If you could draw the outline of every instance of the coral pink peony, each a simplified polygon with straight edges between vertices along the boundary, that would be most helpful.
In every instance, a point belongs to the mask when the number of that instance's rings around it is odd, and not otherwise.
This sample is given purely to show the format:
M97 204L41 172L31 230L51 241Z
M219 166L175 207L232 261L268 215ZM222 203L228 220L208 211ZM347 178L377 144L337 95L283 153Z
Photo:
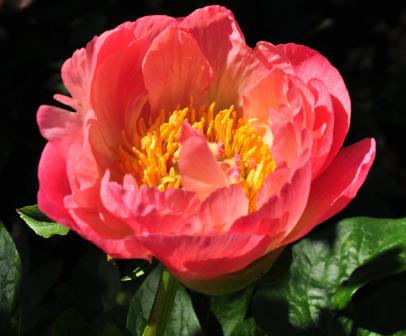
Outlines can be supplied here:
M86 47L75 52L62 68L62 79L71 97L56 95L55 99L73 109L74 113L53 106L40 106L37 117L42 135L48 140L39 164L39 207L49 217L77 232L115 258L156 258L189 287L212 293L238 288L259 276L286 245L302 237L317 225L343 209L355 195L365 179L375 157L375 141L369 138L341 149L350 121L350 101L346 87L339 73L322 55L307 47L293 44L274 45L260 41L254 49L247 46L232 13L223 7L211 6L197 10L185 18L151 16L123 24L94 38Z

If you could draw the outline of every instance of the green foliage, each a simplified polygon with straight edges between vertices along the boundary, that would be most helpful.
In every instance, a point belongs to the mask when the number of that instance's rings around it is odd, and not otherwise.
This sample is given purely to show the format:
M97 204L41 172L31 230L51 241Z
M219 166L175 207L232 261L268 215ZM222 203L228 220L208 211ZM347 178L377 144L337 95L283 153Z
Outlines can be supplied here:
M32 206L26 206L22 208L17 210L17 211L20 216L31 229L38 235L44 238L48 238L54 235L64 235L68 234L69 230L68 228L57 223L53 221L48 218L39 210L37 204Z
M243 290L232 294L214 297L211 298L210 307L215 316L221 325L224 335L225 336L231 336L241 328L248 310L250 301L254 290L254 286L251 286ZM244 329L250 330L251 325L249 323L244 326ZM255 322L254 324L254 331L255 329Z
M404 321L403 323L406 282L399 280L395 283L390 276L397 274L401 279L405 279L406 261L406 219L391 220L387 219L354 218L340 221L337 226L329 225L299 242L288 253L292 253L292 261L281 278L281 265L275 267L275 275L278 280L271 284L273 272L269 272L267 281L259 286L252 303L253 314L259 326L272 335L373 335L386 334L388 327L393 332L406 328ZM374 322L366 323L370 314L374 310ZM378 278L382 288L375 286ZM387 294L382 294L383 289L387 290ZM363 290L366 285L368 283L368 290ZM392 295L394 291L399 295Z
M0 332L5 333L7 329L10 329L14 321L10 320L18 296L18 292L21 278L21 268L20 259L12 238L5 228L2 222L0 220Z
M141 335L149 316L162 272L162 267L158 266L147 276L140 287L132 298L130 302L129 310L127 318L127 327L133 335ZM194 311L193 305L188 293L183 287L179 285L175 298L174 305L169 316L167 328L165 335L176 335L183 336L196 335L200 333L200 327L198 319Z

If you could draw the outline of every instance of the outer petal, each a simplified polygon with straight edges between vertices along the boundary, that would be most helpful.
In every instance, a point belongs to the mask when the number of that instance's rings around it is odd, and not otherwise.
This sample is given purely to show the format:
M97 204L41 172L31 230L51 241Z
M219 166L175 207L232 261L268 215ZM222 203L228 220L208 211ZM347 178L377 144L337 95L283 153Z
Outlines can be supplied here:
M112 30L108 31L97 37L97 36L84 48L77 50L64 64L62 68L62 78L65 85L68 90L77 103L73 107L79 106L82 111L86 112L90 106L90 95L92 79L97 66L101 64L112 53L117 51L127 46L132 42L138 39L146 38L151 40L164 29L168 26L177 22L174 18L159 15L157 16L150 16L141 18L135 22L127 22Z
M294 69L290 61L286 57L282 51L278 49L278 47L268 42L260 41L256 45L254 50L255 54L263 63L267 65L268 68L273 69L277 68L281 69L284 73L293 74L295 73Z
M208 279L239 270L264 255L269 243L269 238L261 235L245 234L228 234L224 235L216 236L158 235L145 235L137 239L145 246L176 276L182 279Z
M183 187L187 190L196 192L201 200L203 200L209 196L212 192L220 188L227 187L229 184L227 177L210 150L206 139L199 136L191 136L183 143L181 149L179 157L179 170L181 175Z
M308 84L315 96L316 100L314 108L315 121L313 127L312 169L312 179L316 178L325 166L327 158L330 153L333 140L334 124L334 114L331 97L324 83L317 79L311 79Z
M152 110L159 113L162 108L169 112L173 111L178 106L188 106L191 97L200 97L207 88L211 80L211 68L196 42L190 34L175 27L170 27L155 38L144 60L143 69L144 78L146 87L149 93Z
M308 203L302 217L294 229L284 242L286 244L296 240L305 235L318 224L326 220L344 208L352 200L363 183L375 158L375 143L374 139L365 139L343 149L342 149L328 168L312 184Z
M71 135L76 132L81 123L78 114L70 112L66 110L56 107L43 105L38 109L37 116L37 122L39 126L41 134L45 138L49 141Z
M140 258L150 260L151 258L151 253L144 247L130 234L122 236L119 235L115 237L110 232L107 236L101 232L93 229L106 227L107 224L113 226L120 220L112 216L104 209L101 206L100 208L86 209L74 209L69 211L76 223L75 231L83 237L98 246L113 258L120 258L129 259ZM92 222L92 226L88 225Z
M111 146L123 141L121 134L122 130L127 129L131 120L137 117L134 112L134 107L142 101L146 99L146 91L144 84L142 70L142 63L146 52L150 44L148 40L144 39L140 39L131 43L125 48L117 50L106 57L103 63L97 66L92 83L91 98L91 102L97 119L100 126L100 130Z
M170 189L160 192L155 188L150 188L144 185L138 189L132 177L127 174L122 185L115 182L109 181L109 173L107 172L103 179L101 191L101 198L104 205L113 215L125 222L131 227L134 235L139 235L145 233L161 233L172 234L181 232L194 234L192 233L201 232L201 227L196 227L197 223L194 217L200 207L200 203L195 194L187 191L176 189Z
M332 97L334 113L334 126L333 141L330 152L324 167L328 165L341 147L349 128L351 109L351 104L348 92L342 78L337 69L333 67L327 59L316 51L305 46L293 44L279 44L277 47L293 65L296 73L306 84L313 78L321 80L326 86Z
M117 27L131 30L133 34L135 39L143 39L145 38L151 41L157 36L166 28L172 25L176 25L180 21L183 19L179 18L175 18L165 15L152 15L148 16L145 16L138 19L134 22L126 22Z
M231 11L219 6L209 6L197 10L185 18L178 26L190 32L197 42L203 54L207 59L213 69L213 81L205 101L215 101L218 109L227 108L232 105L242 105L242 95L247 86L252 84L267 72L265 68L257 58L249 47L245 44L244 37Z
M38 204L41 211L47 214L47 216L61 224L72 227L73 220L64 206L63 200L65 196L70 194L71 192L68 179L66 172L66 158L64 157L65 151L64 151L62 142L48 142L42 153L38 169L39 186L38 197Z

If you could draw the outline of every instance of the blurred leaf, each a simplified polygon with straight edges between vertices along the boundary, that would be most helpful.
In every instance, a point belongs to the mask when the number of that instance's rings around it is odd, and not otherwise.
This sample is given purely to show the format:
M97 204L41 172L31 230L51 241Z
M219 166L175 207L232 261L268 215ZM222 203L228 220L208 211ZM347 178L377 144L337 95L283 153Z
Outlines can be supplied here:
M7 323L5 321L14 308L21 278L21 265L19 256L17 250L11 237L5 228L2 222L0 220L0 331Z
M116 299L121 287L120 272L114 263L108 262L105 254L98 250L93 250L80 260L74 269L72 277L70 280L70 288L73 292L70 296L75 299L75 304L78 310L84 313L91 314L97 314L108 311L114 308L116 304Z
M127 328L135 335L141 335L149 317L162 272L162 266L157 266L146 278L141 285L131 300L127 320ZM167 328L165 335L169 336L173 335L186 336L200 334L200 326L190 298L186 290L179 284L175 299L173 308L169 316Z
M239 324L237 326L234 330L232 334L232 336L253 336L257 335L256 326L255 320L252 318L250 318L245 320Z
M57 223L49 219L39 210L37 204L32 206L27 206L17 210L20 216L33 231L38 235L44 238L48 238L54 235L64 235L68 234L69 230L68 228Z
M254 297L252 305L254 317L261 328L273 335L362 335L368 335L367 331L357 331L358 326L353 324L345 318L341 318L342 312L336 311L345 308L356 291L368 282L386 276L399 273L406 270L406 219L387 219L353 218L339 222L337 226L329 225L318 232L312 234L295 245L292 250L292 261L289 272L284 279L272 285L260 285ZM388 301L378 303L382 306L388 306Z
M232 294L212 297L211 300L210 307L212 311L221 325L223 330L224 336L228 336L233 335L234 330L244 321L249 305L253 292L254 286L250 286L250 287Z
M76 311L72 309L69 309L64 312L58 316L55 322L53 330L53 335L58 336L83 336L94 335L95 331L92 327L81 314Z
M127 328L135 335L141 335L142 332L148 320L149 314L151 310L161 274L162 270L160 266L157 266L144 280L133 297L130 302L129 309L127 317Z

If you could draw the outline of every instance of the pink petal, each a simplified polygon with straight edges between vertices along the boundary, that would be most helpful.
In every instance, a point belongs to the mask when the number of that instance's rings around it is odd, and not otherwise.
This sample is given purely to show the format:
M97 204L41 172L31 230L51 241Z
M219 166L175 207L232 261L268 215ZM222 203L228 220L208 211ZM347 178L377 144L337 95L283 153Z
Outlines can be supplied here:
M277 46L291 62L295 69L296 74L307 84L313 78L321 80L326 86L332 97L334 113L334 124L333 141L330 152L326 161L326 167L335 156L342 145L349 128L351 109L351 104L347 89L343 80L337 69L333 67L327 59L316 51L302 45L290 44L283 44Z
M182 123L181 130L179 138L179 142L183 143L189 138L195 136L200 137L203 139L205 139L204 135L196 129L191 126L187 121L183 121Z
M262 123L269 124L277 122L277 119L271 118L271 114L272 110L279 111L280 107L289 103L287 96L287 79L283 72L279 70L270 71L269 74L244 94L244 115L248 118L258 118Z
M325 167L327 158L330 153L333 140L334 124L334 114L331 97L323 82L316 79L311 79L308 84L317 99L314 107L315 111L315 121L313 127L313 137L312 160L312 179L315 179Z
M73 113L63 109L51 106L43 105L38 109L37 116L37 122L39 126L41 134L45 138L50 141L56 139L71 135L78 130L81 123L79 117L78 113Z
M313 125L313 111L311 107L313 103L314 98L309 90L302 83L291 76L283 73L280 69L275 69L249 90L246 93L244 97L244 115L248 118L255 118L259 119L258 125L254 124L258 129L265 128L263 136L268 142L271 147L273 157L278 166L283 165L291 167L302 151L301 140L301 134L303 129L311 128Z
M213 81L206 98L207 101L215 101L217 109L227 108L233 105L241 106L243 93L247 86L252 84L267 72L265 68L257 58L249 47L245 43L244 37L231 11L219 6L209 6L197 10L185 18L179 24L180 27L188 31L194 38L197 42L203 54L207 59L213 70Z
M171 113L178 106L183 107L189 105L191 97L200 97L207 88L211 80L211 68L196 42L190 34L175 27L169 27L156 38L154 40L144 59L143 72L146 87L149 93L150 101L153 110L159 113L162 108Z
M286 181L280 190L276 193L269 188L261 189L261 193L258 200L258 210L245 216L240 218L232 227L230 232L235 233L251 233L261 235L267 235L272 239L268 250L273 250L279 247L282 240L286 237L296 224L298 220L301 216L306 206L310 189L311 177L310 147L303 157L304 159L300 166L292 173L290 179ZM270 191L268 197L265 202L265 191Z
M122 185L116 182L109 181L109 174L107 171L102 181L101 194L101 199L105 207L115 216L120 218L128 224L136 235L144 233L163 233L172 234L181 232L188 233L193 233L200 232L201 228L196 227L197 222L194 217L200 207L200 203L194 193L178 189L168 189L162 192L158 191L156 188L150 188L144 185L138 189L133 178L129 175L126 176Z
M123 129L127 129L131 113L134 114L135 106L145 100L146 90L144 86L142 70L142 63L146 52L149 47L149 41L145 39L140 39L130 44L121 50L118 50L105 57L104 62L98 65L92 82L91 101L97 119L100 126L100 130L108 142L112 145L122 142L121 133ZM131 116L132 119L137 116Z
M50 218L61 224L71 227L73 221L67 210L65 209L63 200L65 196L70 194L71 192L68 179L66 172L66 158L64 155L63 144L60 142L48 142L42 153L38 169L39 188L38 195L38 205L41 211L45 213Z
M66 87L76 101L81 111L86 112L90 107L90 95L92 79L97 66L103 63L105 59L113 53L127 47L132 42L138 39L146 38L151 40L164 29L168 26L177 22L177 20L166 16L148 16L131 23L129 22L123 24L112 30L107 31L100 36L96 36L86 47L78 50L64 64L62 68L62 78Z
M130 259L139 258L151 260L151 253L136 240L133 236L131 230L123 231L110 231L106 229L109 227L121 227L123 226L117 223L118 219L110 215L107 211L102 208L85 209L81 208L79 209L73 209L69 211L76 223L75 231L84 238L90 241L99 247L109 255L114 258Z
M181 176L183 186L186 190L196 192L200 200L204 200L214 191L224 187L228 187L229 183L226 175L221 167L217 162L214 156L210 150L206 139L199 136L191 136L182 145L179 157L179 169Z
M281 44L276 47L283 52L287 59L291 62L295 69L296 74L306 83L313 78L319 79L324 83L331 94L339 100L347 113L347 120L349 124L349 120L351 109L351 104L347 89L343 80L337 69L333 67L327 59L316 51L306 46L291 43L287 44Z
M166 28L172 25L176 25L176 24L183 19L174 18L169 16L163 15L152 15L148 16L145 16L138 19L134 22L125 22L116 28L122 28L130 30L134 36L134 39L143 39L145 38L151 41L157 36Z
M69 181L73 196L78 205L86 207L90 207L94 201L94 187L98 188L98 185L101 178L99 168L93 154L90 144L86 138L89 131L86 131L85 139L83 140L79 138L71 145L67 154L67 164L66 168Z
M307 166L309 161L311 160L311 152L313 141L310 131L305 129L301 133L300 135L297 135L299 144L298 152L292 162L291 166L282 165L277 167L275 171L268 175L257 194L257 207L258 209L269 200L272 196L279 195L282 189L286 184L291 183L293 177L298 170L303 170L303 167Z
M201 234L213 234L226 233L238 218L247 214L248 212L248 200L239 184L235 184L227 188L219 189L213 192L203 203L199 212L199 220L201 224L202 231Z
M278 49L278 47L268 42L260 41L256 45L254 50L255 54L269 69L273 69L277 68L281 69L285 73L290 74L294 74L295 72L292 65L281 50Z
M243 268L264 254L270 240L265 236L250 234L228 234L217 236L213 236L161 235L147 235L136 238L146 247L176 276L182 279L205 279L214 278L221 275L237 271Z
M317 225L334 215L345 207L355 196L364 181L375 158L375 140L368 138L342 149L330 165L312 184L308 203L302 217L297 225L291 233L286 239L284 243L288 243L296 240L305 235Z

